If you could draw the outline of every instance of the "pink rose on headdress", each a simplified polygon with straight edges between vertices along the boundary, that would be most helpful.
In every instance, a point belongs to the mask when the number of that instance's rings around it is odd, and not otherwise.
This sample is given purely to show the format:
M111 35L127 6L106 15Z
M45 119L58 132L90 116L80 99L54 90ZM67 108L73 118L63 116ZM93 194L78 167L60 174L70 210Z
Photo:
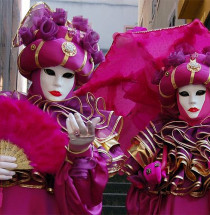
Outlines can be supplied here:
M102 51L99 51L93 54L92 55L93 59L95 64L99 64L99 63L104 61L105 59L104 55Z
M19 34L21 38L24 45L28 45L29 44L33 41L34 37L34 35L29 28L23 27L19 29Z
M161 82L160 81L163 77L165 73L166 72L164 66L162 69L158 70L156 70L153 77L151 81L153 85L154 84L157 85Z
M56 8L56 12L55 12L52 14L53 20L57 25L65 25L67 18L67 13L64 9L60 8Z
M205 54L209 52L210 52L210 46L208 46L206 47L202 50L203 55L204 54Z
M80 44L81 40L80 35L80 31L78 30L74 30L76 31L72 31L72 35L73 37L72 41L78 44Z
M186 43L183 43L176 45L175 50L177 53L181 51L181 53L182 51L184 55L193 54L195 51L194 47L191 45L185 42Z
M171 66L175 67L185 62L185 56L182 51L177 52L171 53L169 57L168 58L168 62L169 66Z
M86 32L89 28L88 23L88 19L86 19L81 16L77 16L73 17L72 23L73 27L77 29L78 30Z
M208 66L210 66L210 52L207 52L206 55L206 59L205 57L204 63Z
M45 19L47 20L44 20L40 27L40 33L43 39L46 40L51 40L55 39L56 35L58 31L58 26L54 21L50 19Z
M92 30L91 30L84 36L83 41L83 48L85 49L92 54L97 52L98 50L99 52L98 48L98 44L97 44L100 38L99 34L96 32Z
M204 58L204 63L208 66L210 66L210 46L206 47L205 47L202 52L202 53L206 55L205 60Z

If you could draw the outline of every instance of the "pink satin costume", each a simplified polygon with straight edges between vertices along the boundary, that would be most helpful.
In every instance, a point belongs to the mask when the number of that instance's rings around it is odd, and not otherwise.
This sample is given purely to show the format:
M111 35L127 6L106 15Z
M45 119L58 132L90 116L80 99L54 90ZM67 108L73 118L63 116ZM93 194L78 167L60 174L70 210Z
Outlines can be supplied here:
M166 215L171 214L210 214L210 201L209 184L210 180L209 159L210 152L209 143L210 124L209 111L209 77L210 36L209 32L198 19L189 24L170 28L147 31L141 28L114 35L114 40L105 60L97 69L94 76L87 85L83 86L78 92L82 94L88 89L96 96L100 94L107 102L109 108L124 116L124 127L122 131L120 141L122 149L131 156L121 171L128 175L128 179L132 184L127 196L127 210L129 215L154 214ZM189 120L178 107L177 96L177 89L188 84L203 84L207 89L205 102L199 116L193 120ZM111 71L106 77L99 76L102 72L106 74ZM112 98L109 97L109 92L112 92ZM197 62L194 63L195 57Z
M88 81L92 74L95 65L103 60L103 56L97 45L100 36L90 28L86 19L82 17L74 17L71 23L66 18L66 11L59 9L53 11L44 3L36 3L29 11L23 21L13 42L15 46L26 45L18 58L18 65L21 74L33 82L27 96L17 92L2 92L0 96L1 109L0 124L5 127L5 132L1 131L1 138L9 140L23 148L33 166L33 170L16 171L16 175L10 181L1 181L0 214L5 215L15 214L20 215L62 214L97 215L101 214L102 208L102 194L109 177L117 172L123 163L125 158L119 146L118 140L122 125L122 118L114 115L112 111L106 111L103 98L96 98L90 93L82 97L76 96L72 90L64 101L57 102L49 101L44 98L40 83L40 68L53 67L60 65L75 72L76 82L74 86L78 87ZM76 113L80 113L85 123L95 117L100 117L100 121L96 128L95 141L84 151L76 153L69 150L68 145L69 140L65 123L69 113ZM5 119L5 115L9 117L8 124ZM13 124L17 126L13 131Z

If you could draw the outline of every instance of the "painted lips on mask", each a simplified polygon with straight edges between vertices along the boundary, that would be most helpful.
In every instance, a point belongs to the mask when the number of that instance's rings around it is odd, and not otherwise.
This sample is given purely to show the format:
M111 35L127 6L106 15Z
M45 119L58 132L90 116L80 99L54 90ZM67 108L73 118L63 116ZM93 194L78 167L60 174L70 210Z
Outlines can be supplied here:
M193 107L188 110L188 111L192 112L196 112L200 110L199 109L195 107Z
M52 95L58 97L63 95L58 91L50 91L50 95L51 93Z

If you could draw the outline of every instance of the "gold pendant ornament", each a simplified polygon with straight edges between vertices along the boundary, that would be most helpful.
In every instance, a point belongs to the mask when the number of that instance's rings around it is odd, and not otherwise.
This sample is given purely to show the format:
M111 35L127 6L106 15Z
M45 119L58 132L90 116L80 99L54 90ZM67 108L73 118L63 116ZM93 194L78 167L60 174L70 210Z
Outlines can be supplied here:
M197 72L201 70L201 65L200 64L196 62L196 58L192 59L190 59L190 61L187 65L187 69L192 72Z
M71 42L63 42L62 45L62 50L65 55L70 56L71 56L71 57L76 55L77 54L77 50L75 45Z

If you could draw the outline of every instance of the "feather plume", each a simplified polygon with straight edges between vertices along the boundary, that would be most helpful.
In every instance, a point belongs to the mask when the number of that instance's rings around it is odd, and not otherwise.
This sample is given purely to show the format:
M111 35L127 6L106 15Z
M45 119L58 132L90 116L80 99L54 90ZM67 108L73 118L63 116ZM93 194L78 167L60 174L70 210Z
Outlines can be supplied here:
M30 165L35 169L41 172L50 173L52 174L56 172L61 165L65 158L65 147L68 143L68 138L66 134L61 132L60 126L58 125L56 121L37 107L31 104L27 101L15 100L4 96L0 96L0 140L8 141L22 149L27 156L30 161Z

